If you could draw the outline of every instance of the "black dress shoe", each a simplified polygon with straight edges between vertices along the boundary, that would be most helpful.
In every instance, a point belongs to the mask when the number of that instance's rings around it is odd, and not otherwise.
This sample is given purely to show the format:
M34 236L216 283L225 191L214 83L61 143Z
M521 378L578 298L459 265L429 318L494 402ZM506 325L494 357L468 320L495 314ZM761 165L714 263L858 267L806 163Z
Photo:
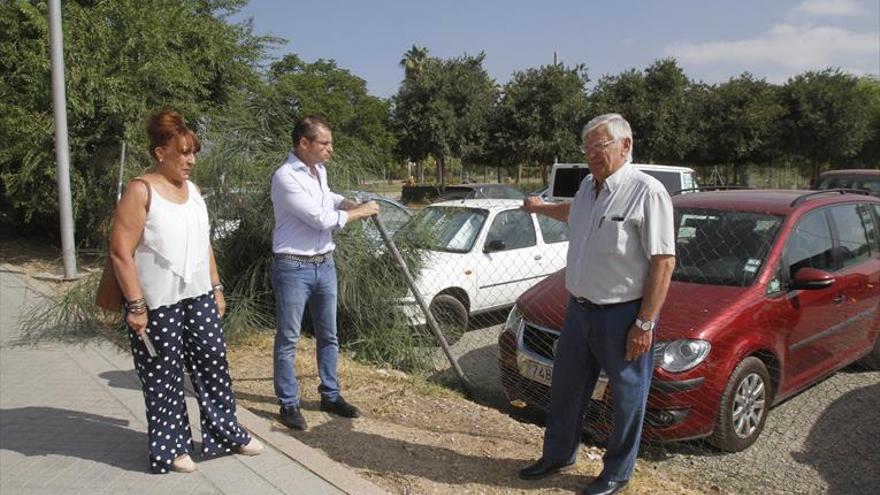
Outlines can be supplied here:
M600 479L597 479L577 492L578 495L611 495L622 491L628 483L628 481L608 481Z
M524 468L519 471L519 478L526 480L534 480L543 478L559 472L563 472L569 470L574 467L574 462L567 463L553 462L549 461L542 457L534 463Z
M346 402L342 396L339 396L336 401L330 401L322 397L320 407L321 411L329 412L347 418L356 418L360 417L360 412L358 408Z
M289 407L281 406L279 415L281 423L290 428L303 431L307 429L307 424L305 419L302 415L299 408L295 406Z

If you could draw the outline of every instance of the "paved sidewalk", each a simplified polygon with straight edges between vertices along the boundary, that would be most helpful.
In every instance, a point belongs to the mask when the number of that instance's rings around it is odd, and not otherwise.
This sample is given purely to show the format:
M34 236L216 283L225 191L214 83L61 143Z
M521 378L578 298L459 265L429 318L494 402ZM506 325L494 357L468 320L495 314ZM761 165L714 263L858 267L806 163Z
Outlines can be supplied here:
M231 456L203 459L196 455L197 471L190 474L151 475L147 469L147 441L143 399L131 358L108 343L94 342L70 345L57 343L22 344L17 322L25 308L40 301L34 283L12 272L10 266L0 263L0 493L5 494L219 494L379 494L385 492L319 452L299 442L284 429L274 426L271 421L240 408L238 412L239 421L266 444L267 449L257 457ZM200 438L197 404L192 397L187 397L195 441Z

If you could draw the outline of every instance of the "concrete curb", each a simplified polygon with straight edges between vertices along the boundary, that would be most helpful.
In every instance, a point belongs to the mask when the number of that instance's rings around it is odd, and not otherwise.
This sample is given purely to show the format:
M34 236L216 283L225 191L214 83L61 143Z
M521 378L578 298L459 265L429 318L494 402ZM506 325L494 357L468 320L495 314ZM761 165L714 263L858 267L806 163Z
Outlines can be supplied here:
M312 472L345 493L353 495L388 495L386 491L360 477L348 468L332 460L319 451L302 443L283 430L272 425L271 421L256 415L246 408L239 408L237 413L239 422L251 432Z

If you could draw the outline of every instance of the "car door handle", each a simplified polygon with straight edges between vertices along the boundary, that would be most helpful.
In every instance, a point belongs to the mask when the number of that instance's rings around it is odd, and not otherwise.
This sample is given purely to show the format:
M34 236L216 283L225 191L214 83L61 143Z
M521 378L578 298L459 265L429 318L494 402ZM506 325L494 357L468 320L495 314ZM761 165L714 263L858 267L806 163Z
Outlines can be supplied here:
M845 294L839 294L831 299L834 304L840 304L845 302L846 298Z

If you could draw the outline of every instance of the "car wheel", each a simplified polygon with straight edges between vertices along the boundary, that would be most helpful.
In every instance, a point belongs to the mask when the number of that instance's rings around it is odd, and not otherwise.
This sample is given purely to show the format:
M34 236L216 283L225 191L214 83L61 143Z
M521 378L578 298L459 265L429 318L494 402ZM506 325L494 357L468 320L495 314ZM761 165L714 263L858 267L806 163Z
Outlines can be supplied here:
M429 308L434 318L437 322L448 344L452 345L458 341L466 330L468 323L468 312L465 306L456 297L446 294L442 294L435 297L431 303Z
M732 452L742 451L754 443L764 428L772 395L770 378L766 367L762 361L755 357L748 357L737 365L724 389L713 433L707 441L722 450Z

